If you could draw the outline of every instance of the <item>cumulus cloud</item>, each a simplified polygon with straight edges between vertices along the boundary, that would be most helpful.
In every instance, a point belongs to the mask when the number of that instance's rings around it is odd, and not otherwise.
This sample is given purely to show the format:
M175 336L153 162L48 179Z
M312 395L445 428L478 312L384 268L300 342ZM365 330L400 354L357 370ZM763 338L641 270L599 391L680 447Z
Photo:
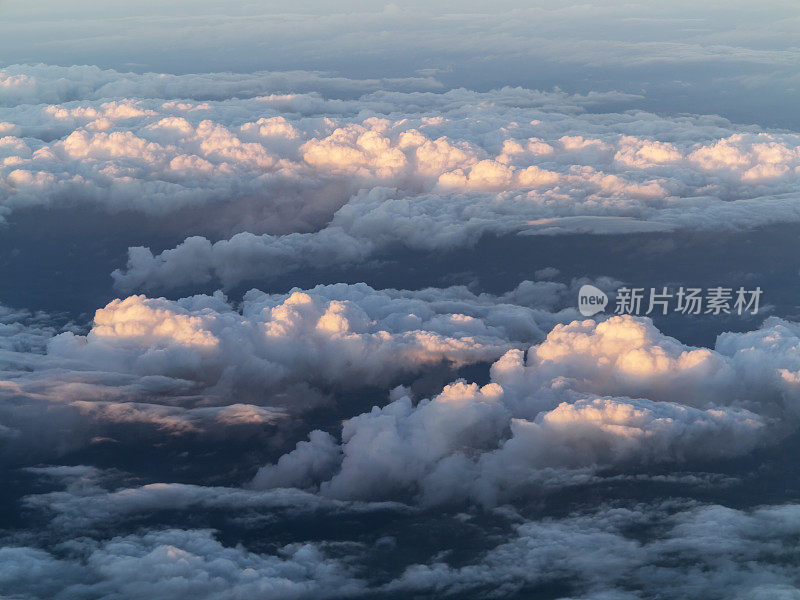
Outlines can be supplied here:
M25 309L15 309L0 304L0 351L17 352L21 353L40 352L46 347L47 341L59 332L61 328L53 325L53 316L43 312L33 313Z
M463 287L414 291L376 290L364 284L338 284L271 295L251 289L239 307L233 307L221 293L172 300L139 296L117 299L97 311L88 333L68 331L61 333L19 320L3 329L6 351L0 351L3 440L8 445L36 454L30 434L45 415L53 425L55 446L92 438L92 430L105 423L148 426L170 434L278 425L288 416L297 415L319 404L326 394L393 384L441 366L452 369L470 364L491 362L508 350L540 339L557 322L572 320L577 312L570 305L574 286L545 281L524 283L505 295L476 294Z
M312 384L322 381L346 386L355 379L362 384L390 382L398 373L418 371L422 366L446 362L456 366L494 359L512 345L542 336L542 328L560 319L545 307L538 309L499 303L491 296L479 297L464 288L410 292L394 290L377 291L364 284L335 284L306 291L294 290L287 294L267 294L253 290L245 295L240 312L227 303L222 295L191 297L175 301L138 295L115 300L96 312L91 330L84 336L67 332L49 340L47 357L54 360L77 361L97 370L200 381L211 387L227 380L231 382L246 380L262 388L288 378ZM548 291L554 286L544 283L532 285ZM568 288L561 283L562 294Z
M605 506L594 512L574 514L566 518L524 522L516 526L513 537L485 553L480 560L464 566L451 566L444 562L409 567L402 576L388 585L387 590L408 593L434 592L442 596L473 594L488 587L499 597L513 595L531 587L552 585L563 586L571 598L595 599L680 598L695 596L735 598L796 598L796 574L792 566L800 519L797 504L758 507L752 510L739 510L717 505L678 503L621 508ZM657 522L660 530L643 539L630 535L631 531L651 527Z
M628 102L632 98L614 93L578 95L510 88L488 91L396 91L380 82L351 82L356 94L343 100L307 91L321 87L324 76L315 74L305 88L299 74L134 75L85 67L16 66L3 70L7 107L0 109L0 217L28 207L90 205L104 212L128 210L159 219L172 214L171 235L186 241L157 255L147 248L131 248L127 267L114 275L120 288L130 290L197 284L217 279L230 286L248 277L270 277L302 267L359 262L396 244L424 250L464 247L485 234L648 231L681 228L737 228L799 220L795 192L800 174L800 140L794 133L734 125L718 117L664 117L640 111L591 114L597 102Z
M112 211L131 209L149 214L162 214L207 203L225 206L229 218L240 212L238 228L246 224L277 232L319 228L357 190L387 183L417 188L434 185L440 173L481 160L481 149L461 140L428 137L415 126L440 123L442 118L424 116L429 110L447 110L465 103L481 102L487 95L458 90L441 94L401 94L396 97L379 84L354 80L353 85L382 90L355 100L331 100L314 93L274 93L287 86L276 79L292 79L295 74L237 76L221 74L176 76L124 74L87 67L76 68L75 86L83 78L106 82L90 92L73 91L78 98L70 103L12 105L0 111L3 206L5 213L27 206L90 202ZM572 111L596 101L596 97L504 89L498 98L508 109L512 102L535 109L549 106ZM40 79L15 72L29 67L8 67L6 81L31 81L31 101L52 102L48 89L70 85L63 68L31 67ZM360 118L364 112L387 113L404 112L408 103L415 120L406 124L376 117ZM211 93L218 88L219 99L203 101L196 90ZM258 95L252 90L272 90Z
M70 543L73 558L59 558L43 550L29 547L7 546L0 548L0 591L17 597L34 598L54 597L72 599L119 594L125 597L172 598L189 595L201 598L237 598L250 595L266 595L272 598L314 598L357 594L364 586L352 574L346 564L326 556L324 547L313 544L295 544L283 547L275 555L252 553L241 547L226 546L215 539L212 531L171 529L111 538L102 542L84 539Z
M648 319L622 316L599 322L588 320L555 326L546 339L526 352L512 349L492 366L490 383L482 386L459 381L449 385L438 395L415 403L404 390L398 390L391 403L349 419L343 424L340 447L328 434L317 433L273 465L264 466L252 483L257 487L304 485L315 478L323 496L357 499L416 498L426 504L469 499L491 505L551 479L561 485L565 470L704 460L744 454L797 428L797 406L800 396L796 374L799 329L796 324L772 318L755 332L722 334L715 350L690 347L660 333Z
M130 248L126 267L112 272L116 287L122 290L148 290L190 286L219 282L228 288L248 279L268 279L304 268L322 269L360 262L397 244L413 249L432 251L471 247L485 234L540 234L583 233L618 234L686 229L738 229L784 222L797 222L800 218L797 200L791 196L720 202L705 198L685 203L681 208L635 211L631 217L628 199L611 202L627 205L616 215L598 214L585 217L539 217L543 212L553 214L552 206L538 212L534 207L540 202L546 205L546 200L508 194L497 197L462 194L445 199L436 194L410 198L382 187L357 195L337 212L329 226L315 233L295 233L283 236L240 233L229 239L213 243L203 236L190 237L176 247L157 254L144 247ZM564 212L574 212L574 205L568 205ZM654 217L641 219L645 213Z
M13 65L0 67L0 227L15 227L1 268L16 275L9 286L30 283L24 269L43 247L65 248L54 264L36 264L79 289L86 278L68 279L72 260L122 230L131 243L126 263L119 241L103 246L95 270L113 271L120 299L100 292L93 321L83 328L67 320L81 316L0 308L0 470L3 474L0 596L23 599L148 598L504 597L542 595L599 600L646 598L797 598L798 505L754 506L794 500L788 458L796 450L800 408L800 324L772 317L754 331L721 334L713 348L693 347L667 336L646 319L616 317L582 321L572 306L582 281L526 281L507 293L478 293L479 286L410 290L339 284L279 293L249 292L237 303L221 294L159 298L162 289L191 293L301 272L303 280L358 263L467 248L488 236L710 231L799 222L800 136L795 132L734 124L720 117L678 113L728 110L738 118L785 125L797 120L780 112L797 81L796 21L787 6L734 7L749 23L739 29L714 6L598 5L482 7L468 0L452 15L434 2L369 12L347 0L336 9L225 6L178 0L157 15L148 4L84 7L56 7L44 21L21 4L2 8L0 54L19 62L32 55L66 64L104 48L103 64L183 73L132 73L90 66ZM559 81L572 92L493 88L499 73L515 73L512 85ZM367 79L352 74L420 68L413 77ZM57 289L45 289L38 306L70 306ZM289 69L313 64L336 72L256 71L268 64ZM609 292L618 283L603 277L590 282ZM35 282L8 297L38 294ZM760 90L752 109L742 87ZM537 280L560 275L553 269L539 269ZM54 30L68 14L69 34ZM491 281L514 275L505 265ZM66 466L40 466L60 456ZM37 235L40 224L57 235Z

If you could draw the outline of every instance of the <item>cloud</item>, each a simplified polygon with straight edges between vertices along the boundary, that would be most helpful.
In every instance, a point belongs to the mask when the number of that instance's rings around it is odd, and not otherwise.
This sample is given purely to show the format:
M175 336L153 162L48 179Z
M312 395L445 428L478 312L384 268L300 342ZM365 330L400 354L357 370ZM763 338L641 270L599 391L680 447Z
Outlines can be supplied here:
M285 485L306 486L315 479L323 496L352 499L415 499L426 505L469 500L493 506L541 484L563 485L571 470L647 465L664 462L696 462L745 454L757 447L780 439L797 428L799 330L795 324L771 317L755 332L721 334L715 350L690 347L660 333L648 319L622 316L599 322L588 320L555 326L544 341L526 352L511 349L491 367L491 382L482 386L461 380L446 386L438 396L414 402L406 390L398 389L389 403L349 419L343 424L340 448L333 444L330 435L319 432L274 464L263 467L252 484L264 488Z
M596 105L634 101L631 96L612 92L579 95L508 87L481 93L468 90L410 91L371 81L339 82L356 90L346 100L307 91L323 89L324 75L287 73L181 75L129 74L88 67L39 67L9 66L2 71L8 106L0 111L0 216L7 217L24 208L88 206L102 214L132 210L162 229L169 215L169 237L183 242L156 255L148 248L131 248L127 267L114 273L118 288L129 291L222 281L227 287L250 277L268 278L302 268L359 262L396 245L427 251L469 246L486 234L636 231L739 228L799 220L795 192L800 174L800 138L794 133L734 125L716 116L659 116L641 111L591 113Z
M785 222L797 222L800 217L796 198L779 196L723 202L705 198L686 201L680 207L632 208L630 199L612 199L588 209L596 214L580 217L554 215L576 212L576 205L566 200L561 211L559 204L549 205L547 198L509 193L493 196L464 193L446 197L435 194L411 197L383 187L356 195L336 213L328 227L314 233L295 233L282 236L242 233L214 243L203 237L190 237L176 247L154 255L150 249L142 247L130 248L126 268L113 271L114 284L121 290L158 289L206 284L218 281L228 288L248 279L271 278L305 268L321 269L361 262L398 244L414 250L440 251L472 246L485 234L630 233L684 229L731 230Z
M50 475L72 478L70 493L51 493L28 498L31 510L46 508L57 515L53 523L63 535L80 527L84 534L53 547L7 543L0 551L0 591L26 598L77 598L115 594L131 597L165 598L191 593L199 598L237 598L244 594L267 594L275 598L336 597L383 594L434 595L439 597L510 596L532 589L557 589L565 597L587 599L710 596L741 598L793 598L796 584L795 541L800 529L800 506L792 504L758 506L742 509L686 499L615 503L574 510L558 516L530 520L508 505L481 516L498 524L477 548L460 558L444 551L425 561L403 559L398 573L388 576L374 570L374 554L384 537L374 542L305 542L257 549L227 545L214 532L204 529L141 529L137 532L98 538L92 527L107 519L114 521L138 514L156 514L159 509L198 510L221 509L240 513L252 510L268 512L271 516L307 510L358 517L372 510L393 510L393 506L335 502L288 489L268 493L172 484L123 489L108 493L80 484L79 480L98 476L86 468L46 468ZM467 529L480 529L474 514L460 513Z
M573 112L611 94L581 96L509 89L488 95L457 90L440 94L392 94L385 89L357 100L329 100L315 93L237 94L240 76L213 74L202 76L135 75L75 67L89 78L111 82L84 96L94 97L58 104L16 105L0 110L0 147L3 212L8 214L22 207L88 203L107 211L131 210L157 216L213 203L217 219L225 208L224 233L241 230L247 225L278 233L318 229L359 189L390 184L416 189L435 186L438 176L458 167L479 163L484 152L469 141L426 136L419 128L442 121L424 114L432 110L446 111L490 98L510 109L513 103L534 109L550 107ZM41 103L49 100L48 86L66 85L62 68L32 67L42 81ZM229 89L232 95L212 101L196 100L191 90ZM274 89L273 77L256 73L243 83L248 88ZM362 116L363 112L395 113L410 110L415 122ZM14 74L5 79L10 80L35 79L34 75ZM7 68L24 72L27 67ZM481 186L479 177L472 184Z
M60 328L53 325L53 317L43 312L34 314L25 309L17 310L0 304L0 351L18 352L22 353L31 352L42 352L48 340L59 332Z
M718 505L675 503L626 507L602 507L596 511L573 514L568 517L520 523L509 540L497 545L471 564L454 567L443 562L410 566L400 578L386 586L387 591L402 593L433 592L440 596L461 596L488 589L499 597L513 595L531 587L552 585L563 586L573 598L591 599L680 598L696 595L711 597L749 598L796 598L796 577L791 564L799 522L798 505L766 506L748 510L738 510ZM658 523L658 530L643 539L630 535L631 531L649 528Z
M0 548L0 590L7 594L26 598L55 597L71 599L119 594L126 597L171 598L189 595L201 598L238 598L249 595L267 595L272 598L315 598L357 594L364 585L352 576L346 565L325 555L324 548L314 544L296 544L283 547L274 555L252 553L241 547L228 547L217 541L211 531L173 529L116 537L100 542L84 538L71 542L71 552L77 559L61 559L43 550L28 547L10 546Z
M418 371L422 366L447 362L457 366L491 359L505 351L509 346L543 334L537 322L552 323L554 316L547 311L508 305L491 305L492 297L480 298L462 288L429 293L433 300L416 299L414 293L393 290L377 291L364 284L340 284L274 295L253 291L246 293L241 312L234 310L221 295L192 297L174 301L140 295L115 300L96 312L92 328L85 337L65 332L48 343L48 358L85 364L87 369L158 377L174 377L203 383L208 387L244 380L262 387L284 380L346 385L354 379L364 384L390 382L398 373Z
M271 295L251 289L238 309L220 293L170 300L139 295L113 301L97 311L89 332L64 332L25 321L28 315L7 310L9 324L0 330L0 343L9 350L0 351L1 438L11 454L30 457L85 444L111 424L147 427L165 434L204 433L223 435L226 429L253 430L280 426L285 421L325 402L328 394L397 384L439 367L455 369L465 365L492 362L510 348L526 346L558 322L571 320L577 313L570 305L575 286L544 281L526 282L505 295L476 294L463 287L418 290L376 290L364 284L337 284ZM44 418L52 429L51 444L36 444L34 434Z
M117 526L127 519L133 519L146 515L151 518L164 511L177 511L181 513L192 510L216 511L235 518L245 519L249 515L302 515L311 512L325 512L333 515L388 511L408 512L410 508L398 503L382 502L372 503L341 501L294 489L283 489L264 491L232 487L210 486L176 483L152 483L134 487L118 486L119 474L108 472L85 466L67 467L30 467L26 471L40 478L65 485L63 490L31 495L21 501L27 509L50 516L50 526L69 532L77 531L99 533Z
M799 513L790 479L800 413L800 324L772 317L754 331L724 333L711 348L688 346L641 318L582 320L572 306L582 281L526 281L507 293L479 293L479 286L408 290L341 284L273 293L157 297L165 290L228 289L298 273L307 281L372 261L427 253L443 269L459 263L452 252L490 236L630 233L741 229L799 221L800 137L796 132L733 124L721 117L677 114L689 110L792 126L785 110L797 79L796 18L785 5L733 6L734 21L709 4L517 6L416 2L369 11L349 0L328 11L301 2L290 9L178 0L161 10L148 0L130 6L54 6L45 20L18 2L0 25L0 56L24 62L30 55L68 65L79 55L122 67L15 65L0 67L0 226L14 228L5 262L9 297L40 293L33 302L58 309L98 299L92 324L76 325L66 316L0 307L0 467L4 475L0 596L24 599L145 598L507 597L540 595L600 600L644 598L797 598ZM103 245L93 271L111 272L121 296L114 301L90 275L70 278L69 263ZM48 255L35 266L67 281L82 300L36 285L31 259ZM485 260L476 268L496 283L520 268ZM512 72L513 85L563 85L568 92L493 86ZM415 77L365 78L357 74L418 69ZM110 240L116 230L132 241L126 260ZM682 233L648 245L645 252L680 243ZM590 283L606 290L618 283L603 277ZM308 66L332 71L259 70ZM541 268L536 279L559 275ZM59 457L66 465L40 466Z
M67 102L126 97L197 100L222 100L234 98L250 98L273 93L321 93L329 95L343 95L361 94L382 90L437 91L443 86L433 78L424 77L368 79L351 79L313 71L287 71L279 72L259 71L248 73L176 74L120 72L91 65L60 66L40 64L26 65L6 65L0 71L0 105L9 106L25 104L59 104Z
M464 596L490 589L504 596L551 585L576 598L625 598L632 588L642 597L682 598L698 590L733 597L778 597L792 589L795 574L789 569L799 522L796 505L736 509L688 500L622 501L543 518L526 517L504 502L520 506L540 496L537 491L624 481L698 485L727 497L722 481L692 471L687 477L665 476L661 464L692 467L716 458L738 456L779 440L797 427L800 331L795 323L771 317L756 331L721 334L714 350L688 346L659 332L647 318L612 317L602 321L579 320L553 326L547 337L526 351L510 349L492 366L490 382L482 386L457 380L432 398L415 401L406 387L393 390L388 403L345 421L340 438L317 430L243 487L169 483L131 484L122 476L88 467L47 467L28 470L35 476L64 481L66 489L27 495L25 509L46 516L69 552L28 537L5 542L0 569L0 590L31 598L116 593L130 596L192 593L201 598L240 593L269 593L277 597L325 596L318 586L330 586L334 597L373 593ZM354 543L307 542L269 548L231 547L211 531L174 526L174 515L220 514L227 520L303 518L309 514L351 515L428 512L438 519L451 518L450 503L462 510L465 503L479 505L459 517L503 518L509 525L488 532L480 525L482 545L458 560L445 553L400 561L398 571L368 577L367 558L374 529ZM453 310L464 307L508 336L529 330L520 326L525 301L552 309L575 290L552 282L529 282L502 296L476 295L463 288L378 292L366 286L321 286L303 293L321 302L323 323L331 301L352 302L378 322L399 332L413 313L432 331L451 331ZM255 291L247 295L239 313L218 296L199 296L176 301L142 298L125 306L123 300L101 313L89 335L127 347L144 346L157 353L170 347L211 348L232 325L218 328L208 324L219 315L262 315L286 306L291 294L269 295ZM144 518L171 528L119 533L119 529ZM400 504L408 500L424 505L422 511ZM252 408L235 406L233 417ZM108 348L106 361L117 361Z

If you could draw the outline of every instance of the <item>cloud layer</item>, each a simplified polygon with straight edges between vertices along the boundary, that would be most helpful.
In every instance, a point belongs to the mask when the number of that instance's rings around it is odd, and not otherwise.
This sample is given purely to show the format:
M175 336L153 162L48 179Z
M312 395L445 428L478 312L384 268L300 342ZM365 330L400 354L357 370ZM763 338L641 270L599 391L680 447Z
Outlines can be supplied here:
M737 509L718 504L679 499L600 506L546 519L528 519L509 506L492 512L497 525L485 548L458 562L443 553L424 563L410 561L394 576L368 570L369 557L387 552L396 542L393 537L379 537L357 542L304 542L256 551L224 543L217 532L206 529L151 529L112 537L86 536L68 542L68 550L10 543L0 550L0 591L27 598L79 598L120 594L126 597L168 598L189 593L199 598L235 598L254 593L279 598L353 597L393 594L427 597L508 597L539 589L555 589L571 598L594 599L682 598L698 594L712 598L793 598L796 594L796 538L800 530L800 507L793 503ZM83 526L122 518L136 511L149 512L186 506L186 498L195 511L222 506L239 511L285 509L309 515L323 510L332 519L346 511L365 517L372 510L400 510L404 508L315 501L301 494L244 492L222 488L192 488L177 485L118 490L109 495L86 487L97 474L86 468L40 469L42 475L62 477L71 482L68 491L29 497L30 506L57 514L53 524L58 529L78 526L69 517L77 517ZM463 529L478 529L480 515L460 513Z
M791 285L797 269L789 244L800 223L800 126L797 115L797 14L792 2L745 3L539 3L418 0L378 7L360 0L294 2L292 6L188 1L0 3L0 57L60 64L0 64L0 597L27 600L414 598L571 598L575 600L799 599L800 491L793 459L800 446L800 332ZM584 283L610 293L621 285L603 272L638 285L760 285L765 291L767 319L678 315L581 317L573 306Z
M356 263L398 245L426 251L471 246L484 234L649 231L740 228L799 220L796 190L800 173L800 138L794 133L736 126L718 117L664 117L641 111L591 113L593 107L635 100L632 96L611 93L579 95L508 88L480 93L462 89L443 91L393 91L387 82L331 80L357 94L355 98L335 99L301 89L325 89L326 75L300 73L236 75L138 75L85 67L6 67L0 77L6 108L0 109L0 212L6 216L37 206L90 206L105 212L134 211L161 221L171 214L169 230L180 240L193 231L204 232L158 254L146 248L131 248L127 267L114 273L116 284L126 291L197 285L219 280L228 287L250 278L268 278L302 268Z

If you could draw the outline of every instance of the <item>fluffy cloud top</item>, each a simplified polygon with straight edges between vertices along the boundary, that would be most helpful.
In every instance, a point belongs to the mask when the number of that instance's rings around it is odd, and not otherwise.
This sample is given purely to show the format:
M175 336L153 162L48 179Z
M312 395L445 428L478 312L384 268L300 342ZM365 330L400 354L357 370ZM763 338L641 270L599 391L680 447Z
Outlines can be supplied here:
M262 388L286 379L348 386L354 379L362 384L390 382L397 374L444 362L457 366L494 359L510 347L543 337L543 329L575 313L553 314L550 302L559 302L569 289L563 284L527 282L508 295L509 300L526 292L539 303L539 308L503 303L504 297L478 296L461 287L415 292L392 290L377 291L364 284L319 286L309 291L294 290L288 294L267 294L253 290L245 295L240 311L233 309L221 294L191 297L175 301L139 295L113 301L96 313L93 325L86 337L67 332L55 337L48 343L48 357L53 360L75 361L97 370L182 378L211 386L245 380Z
M575 291L562 283L526 282L504 296L476 295L463 287L414 291L375 290L364 284L339 284L270 295L252 289L236 309L220 293L174 300L136 296L115 300L96 312L91 329L85 335L69 331L62 333L21 320L3 326L0 393L4 400L0 407L1 437L8 447L31 452L32 433L44 415L57 433L52 438L68 446L91 434L91 423L139 424L177 433L272 424L319 404L325 393L389 385L443 365L449 368L494 360L508 350L542 338L554 323L574 319L576 310L562 308ZM7 320L26 316L8 311Z
M468 498L492 505L529 486L565 478L558 470L710 459L739 455L797 428L797 406L800 396L796 374L798 330L794 324L771 318L756 332L723 334L714 350L689 347L658 332L647 319L614 317L599 323L590 320L555 326L544 342L529 349L526 360L521 350L511 350L492 366L490 383L483 386L456 381L435 397L415 402L402 390L396 390L394 402L345 421L340 446L331 435L318 432L276 463L262 468L253 483L256 487L303 486L316 479L323 494L333 497L367 499L416 497L424 502L440 502Z
M103 211L131 210L152 216L175 215L174 232L181 240L199 221L186 220L189 209L215 215L205 227L226 238L215 243L197 236L157 255L145 248L132 248L127 268L114 274L120 287L127 290L189 285L219 279L229 286L249 277L268 277L302 267L357 262L396 244L425 250L470 245L486 233L588 231L610 232L666 230L677 228L732 228L799 220L795 192L800 174L800 142L797 134L733 125L717 117L662 117L640 111L612 114L587 113L596 102L630 99L613 94L575 95L510 88L480 93L459 89L441 92L392 91L374 82L350 82L361 95L354 99L332 99L306 92L301 74L207 75L162 76L126 74L89 68L38 67L8 67L2 72L7 106L0 113L0 217L25 207L89 204ZM309 80L314 87L326 78L316 74Z

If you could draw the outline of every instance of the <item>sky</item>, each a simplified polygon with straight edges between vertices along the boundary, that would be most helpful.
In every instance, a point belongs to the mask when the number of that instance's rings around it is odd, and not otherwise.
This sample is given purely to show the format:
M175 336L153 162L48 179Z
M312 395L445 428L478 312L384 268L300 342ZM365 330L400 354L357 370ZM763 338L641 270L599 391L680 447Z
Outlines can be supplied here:
M799 598L800 489L794 458L800 448L800 253L800 157L798 11L795 2L339 2L116 2L2 1L0 5L0 532L0 596L17 600L309 598L530 598L576 600ZM603 310L586 310L587 295L603 299Z

